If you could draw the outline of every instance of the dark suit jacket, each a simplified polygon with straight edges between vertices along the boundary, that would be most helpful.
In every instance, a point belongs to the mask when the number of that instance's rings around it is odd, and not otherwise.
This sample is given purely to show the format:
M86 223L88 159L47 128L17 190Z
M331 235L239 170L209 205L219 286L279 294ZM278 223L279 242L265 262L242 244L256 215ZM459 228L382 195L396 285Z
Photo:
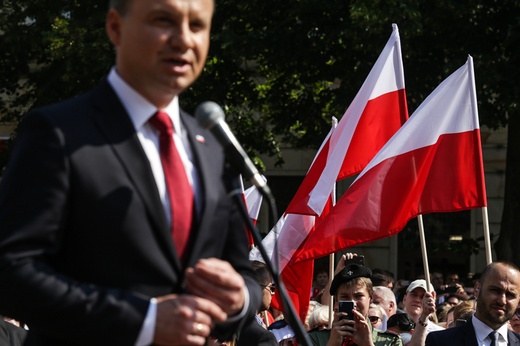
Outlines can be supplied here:
M82 96L31 112L22 121L7 169L0 184L0 313L22 320L29 325L28 344L47 344L130 345L135 341L142 324L151 297L182 291L183 271L175 250L151 169L128 115L108 82L104 80L96 89ZM251 302L247 317L252 318L260 301L260 288L255 279L249 263L246 234L236 209L223 187L224 161L222 148L210 133L199 127L196 120L181 111L181 120L188 132L203 190L203 211L193 227L188 266L192 266L201 258L217 257L229 261L244 278L251 294ZM202 135L206 141L195 140L195 135Z
M22 346L27 335L27 331L25 329L16 326L0 318L0 345L11 346Z
M236 346L277 346L278 343L274 334L268 330L263 328L254 318L248 325L244 327L240 333L239 337L237 341Z
M467 323L457 327L445 329L445 330L432 332L427 335L425 346L442 346L446 345L461 346L478 346L478 343L473 325L471 320ZM509 345L513 345L520 346L520 335L510 330L508 332L508 339Z

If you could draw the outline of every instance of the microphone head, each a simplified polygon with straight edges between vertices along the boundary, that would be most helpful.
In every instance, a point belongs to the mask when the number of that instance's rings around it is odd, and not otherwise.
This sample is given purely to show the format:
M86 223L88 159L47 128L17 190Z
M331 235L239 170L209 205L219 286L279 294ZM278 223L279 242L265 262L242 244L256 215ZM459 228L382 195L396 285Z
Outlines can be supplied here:
M216 103L211 101L206 101L201 104L196 108L195 112L195 116L200 126L207 129L211 129L215 125L217 124L225 118L224 112L220 106Z

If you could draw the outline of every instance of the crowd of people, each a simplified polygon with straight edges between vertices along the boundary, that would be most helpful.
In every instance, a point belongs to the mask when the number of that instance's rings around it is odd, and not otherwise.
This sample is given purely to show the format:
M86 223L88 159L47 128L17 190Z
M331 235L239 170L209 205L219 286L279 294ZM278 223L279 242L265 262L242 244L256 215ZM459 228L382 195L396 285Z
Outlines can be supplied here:
M485 267L480 275L475 275L470 283L462 281L457 273L446 273L445 280L442 273L434 272L430 273L430 286L422 276L411 280L395 280L393 273L379 269L371 269L362 264L353 264L346 260L355 254L347 254L342 257L337 265L334 277L330 281L326 271L319 269L315 270L315 280L313 289L310 295L311 302L305 326L313 346L374 345L401 345L420 346L477 344L487 346L512 345L520 339L520 270L514 265L507 262L495 262ZM285 329L285 333L277 333L276 342L258 343L258 345L298 345L296 338L280 313L276 310L276 314L281 321L273 323L275 331L282 324ZM347 313L339 310L340 301L353 301L355 307L351 316L346 319ZM333 304L333 317L329 317L329 304ZM262 323L266 325L267 330L273 330L264 319Z
M30 111L23 119L7 166L0 183L0 313L8 317L0 320L0 342L4 344L58 345L220 345L255 346L298 345L293 331L281 312L269 307L275 290L272 277L263 264L249 262L246 234L238 210L228 196L229 184L238 179L238 172L229 169L217 138L179 107L179 96L197 80L205 65L209 47L211 23L215 7L214 0L111 0L105 23L106 32L115 52L114 66L96 88L75 98ZM520 271L512 264L497 261L484 269L471 289L461 284L456 276L432 272L431 285L419 277L410 282L396 281L390 271L370 269L362 263L346 263L347 255L340 259L333 279L324 271L317 271L306 326L310 340L317 346L370 345L458 345L469 339L479 345L496 346L520 341L520 314L517 309L520 289ZM350 301L351 311L340 311L339 302Z

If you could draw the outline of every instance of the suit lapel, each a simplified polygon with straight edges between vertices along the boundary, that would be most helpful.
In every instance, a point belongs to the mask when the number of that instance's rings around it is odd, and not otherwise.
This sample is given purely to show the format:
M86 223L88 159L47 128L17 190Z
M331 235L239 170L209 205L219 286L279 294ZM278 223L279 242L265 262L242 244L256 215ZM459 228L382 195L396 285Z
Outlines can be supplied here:
M219 170L215 172L215 167L217 167L214 163L216 150L209 145L206 140L207 133L198 126L194 118L185 113L181 109L181 120L188 133L188 137L191 147L200 180L201 188L201 197L203 202L200 214L195 222L196 227L193 228L192 232L196 232L197 242L191 243L191 250L189 256L188 264L194 264L194 259L198 258L200 251L199 246L204 243L205 238L211 236L211 229L210 224L214 214L218 201L219 191L218 186L222 184Z
M508 344L511 345L520 345L520 334L510 330L508 330Z
M478 346L478 342L473 324L472 323L471 318L465 325L460 328L463 330L465 337L464 335L465 345L468 346Z
M134 126L115 93L106 80L105 80L93 95L95 104L101 111L93 115L94 120L99 126L101 132L105 135L108 143L115 153L134 185L137 192L143 201L153 229L157 231L165 247L165 252L178 272L182 270L174 250L168 225L149 162L137 136Z

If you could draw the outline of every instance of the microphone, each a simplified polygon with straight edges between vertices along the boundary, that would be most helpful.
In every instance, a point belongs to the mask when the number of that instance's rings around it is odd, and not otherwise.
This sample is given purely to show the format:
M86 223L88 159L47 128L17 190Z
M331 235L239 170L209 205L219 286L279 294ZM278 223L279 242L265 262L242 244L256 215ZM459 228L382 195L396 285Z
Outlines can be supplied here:
M225 121L225 116L221 107L216 102L208 101L199 105L195 111L195 116L201 126L206 129L210 130L224 148L228 162L236 169L247 179L261 191L268 189L265 180L259 172L246 153L234 135Z

